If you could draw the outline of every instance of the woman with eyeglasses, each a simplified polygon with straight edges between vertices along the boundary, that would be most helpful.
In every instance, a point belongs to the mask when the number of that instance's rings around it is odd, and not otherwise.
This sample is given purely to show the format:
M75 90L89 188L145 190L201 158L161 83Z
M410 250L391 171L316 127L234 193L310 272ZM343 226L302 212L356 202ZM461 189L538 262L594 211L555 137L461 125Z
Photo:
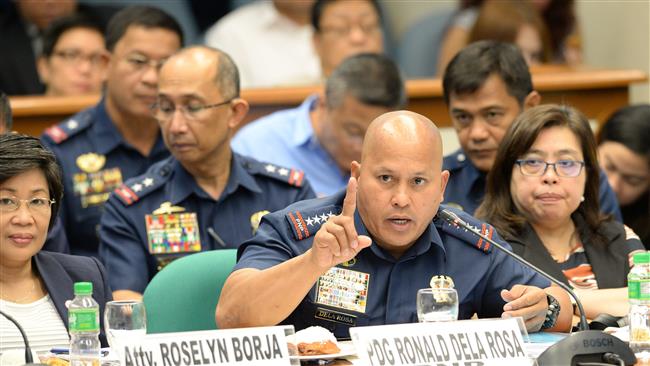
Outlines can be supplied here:
M636 235L622 224L600 213L598 198L599 167L597 159L595 139L587 120L580 112L568 106L544 105L527 110L514 121L500 145L494 165L487 177L487 191L483 202L476 211L476 216L492 224L503 238L509 242L515 252L555 277L573 287L583 303L588 318L595 318L600 312L623 317L627 312L627 275L630 268L629 259L632 253L644 247Z
M44 251L41 249L56 216L63 190L59 168L53 154L43 146L38 138L17 134L1 134L0 139L0 310L15 319L24 329L33 352L47 351L54 347L69 347L68 324L68 313L64 302L73 298L73 283L81 281L93 282L93 296L100 306L100 315L103 311L105 302L112 299L104 268L97 259ZM4 317L0 315L0 364L24 363L24 343L16 327ZM106 341L102 333L100 339L105 347Z

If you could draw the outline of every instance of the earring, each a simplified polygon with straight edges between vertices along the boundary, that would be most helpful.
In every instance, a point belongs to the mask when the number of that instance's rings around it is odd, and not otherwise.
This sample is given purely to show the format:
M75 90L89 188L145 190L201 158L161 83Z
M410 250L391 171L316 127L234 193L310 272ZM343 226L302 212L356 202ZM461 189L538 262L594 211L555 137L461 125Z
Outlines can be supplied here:
M581 196L580 201L580 202L584 202L585 201L585 197L583 196Z

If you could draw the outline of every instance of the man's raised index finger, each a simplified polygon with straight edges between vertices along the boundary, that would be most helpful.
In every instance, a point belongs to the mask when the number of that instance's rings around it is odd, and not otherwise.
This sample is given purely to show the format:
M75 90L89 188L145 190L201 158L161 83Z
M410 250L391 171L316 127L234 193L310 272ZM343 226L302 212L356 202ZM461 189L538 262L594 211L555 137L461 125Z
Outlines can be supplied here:
M350 177L347 186L346 191L346 195L343 202L343 209L341 215L344 216L353 217L354 213L356 209L357 189L357 181L355 177Z

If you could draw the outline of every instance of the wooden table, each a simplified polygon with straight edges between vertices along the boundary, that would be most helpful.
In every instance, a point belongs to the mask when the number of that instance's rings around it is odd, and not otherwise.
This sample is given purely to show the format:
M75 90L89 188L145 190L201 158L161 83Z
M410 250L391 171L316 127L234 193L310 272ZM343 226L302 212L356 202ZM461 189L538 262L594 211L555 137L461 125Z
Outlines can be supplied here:
M532 70L534 87L540 92L544 103L564 103L577 107L590 118L602 122L615 110L629 103L629 84L647 81L647 73L637 70L616 70L596 69L584 67L578 68L570 68L562 66L545 66ZM95 104L100 97L96 96L70 97L18 96L10 98L14 116L14 130L38 136L48 126L62 120L84 108ZM294 107L299 104L309 95L321 91L320 85L310 87L290 87L242 90L242 97L250 103L251 109L245 121L251 121L274 111ZM406 83L409 100L408 109L422 114L430 118L439 126L451 126L450 121L442 93L441 79L426 79L424 80L410 80Z

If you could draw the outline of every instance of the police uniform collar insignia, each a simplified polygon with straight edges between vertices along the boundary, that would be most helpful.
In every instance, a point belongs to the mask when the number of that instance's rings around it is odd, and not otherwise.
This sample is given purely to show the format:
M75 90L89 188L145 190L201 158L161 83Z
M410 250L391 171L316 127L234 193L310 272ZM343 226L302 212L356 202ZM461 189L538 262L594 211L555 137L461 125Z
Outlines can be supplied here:
M269 211L267 210L261 210L251 215L250 220L253 236L257 231L259 227L260 223L260 222L263 216L269 213Z
M340 207L332 205L324 207L302 211L298 210L287 213L285 217L289 225L296 240L302 240L314 235L320 228L330 217L338 215L341 211Z
M77 165L83 172L90 173L96 173L105 165L106 161L106 156L95 153L87 153L78 156L76 160Z
M457 238L462 242L471 246L487 254L492 251L492 247L490 243L486 241L465 229L457 225L453 225L441 219L436 216L435 221L435 226L445 233ZM469 225L489 238L492 239L495 232L494 228L490 225L480 221L477 219L461 211L452 210ZM439 210L450 206L441 205Z

